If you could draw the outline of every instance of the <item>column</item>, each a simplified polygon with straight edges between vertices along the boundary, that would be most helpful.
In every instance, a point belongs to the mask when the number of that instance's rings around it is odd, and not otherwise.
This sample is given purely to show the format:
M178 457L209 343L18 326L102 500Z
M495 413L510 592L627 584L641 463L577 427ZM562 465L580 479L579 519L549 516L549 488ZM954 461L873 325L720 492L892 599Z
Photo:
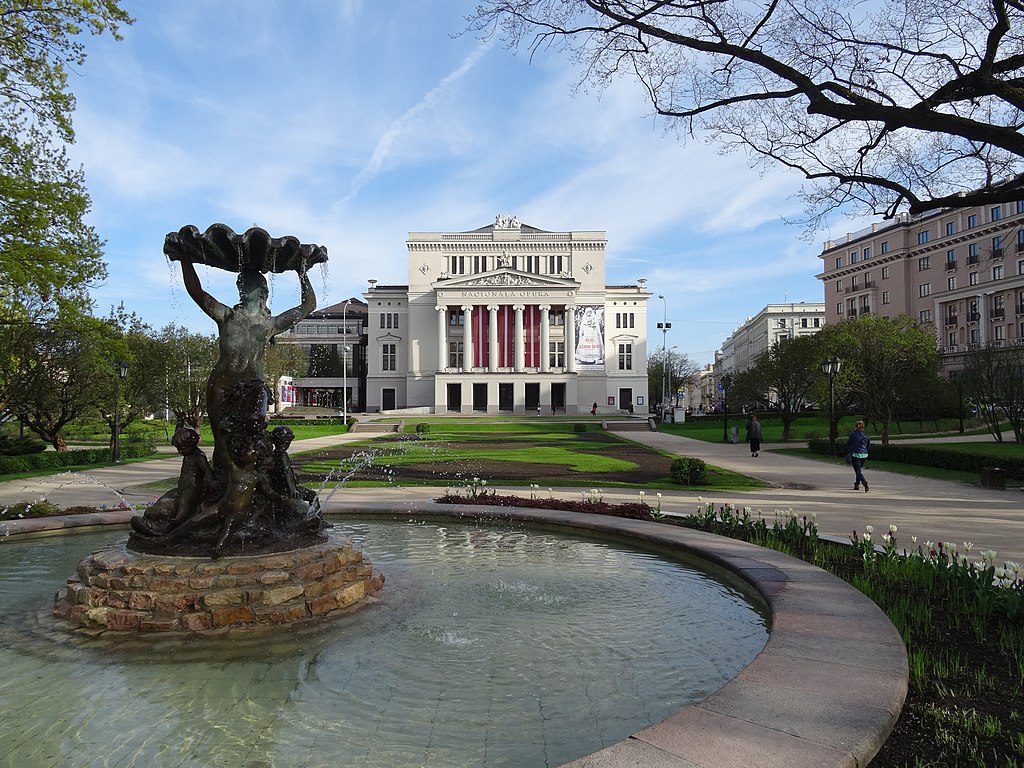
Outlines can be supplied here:
M489 314L488 353L488 363L487 367L488 371L493 372L497 371L498 355L498 326L497 319L498 305L488 305L487 307Z
M565 308L565 358L567 372L575 372L575 349L576 345L575 332L575 307L568 304Z
M472 317L473 309L472 305L465 305L461 307L463 312L464 320L463 332L464 340L464 358L463 369L468 372L472 371L473 367L473 348Z
M541 305L540 310L541 314L540 343L541 348L540 367L540 372L548 372L550 367L549 364L549 349L550 343L549 320L550 305Z
M438 316L437 332L438 344L437 371L441 373L445 372L447 368L447 306L435 306Z
M523 372L525 368L524 337L523 313L524 309L524 305L514 305L514 368L515 372Z

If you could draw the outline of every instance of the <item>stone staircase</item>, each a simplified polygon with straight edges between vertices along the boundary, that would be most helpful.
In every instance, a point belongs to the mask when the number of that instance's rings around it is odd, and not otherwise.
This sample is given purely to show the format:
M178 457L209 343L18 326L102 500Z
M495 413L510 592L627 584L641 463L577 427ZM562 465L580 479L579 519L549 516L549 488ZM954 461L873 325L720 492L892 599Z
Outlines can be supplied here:
M606 431L619 432L642 431L657 431L657 427L653 418L642 419L634 418L629 419L611 420L603 420L602 425Z
M383 434L396 433L401 432L405 425L405 421L397 422L361 421L351 425L349 433Z

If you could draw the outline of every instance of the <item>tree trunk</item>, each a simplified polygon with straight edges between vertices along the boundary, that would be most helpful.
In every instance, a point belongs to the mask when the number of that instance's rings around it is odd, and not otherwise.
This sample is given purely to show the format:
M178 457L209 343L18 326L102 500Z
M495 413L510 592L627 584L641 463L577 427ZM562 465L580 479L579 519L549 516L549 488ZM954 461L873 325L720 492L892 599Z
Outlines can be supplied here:
M50 442L57 452L67 452L68 448L66 440L60 430L51 435Z

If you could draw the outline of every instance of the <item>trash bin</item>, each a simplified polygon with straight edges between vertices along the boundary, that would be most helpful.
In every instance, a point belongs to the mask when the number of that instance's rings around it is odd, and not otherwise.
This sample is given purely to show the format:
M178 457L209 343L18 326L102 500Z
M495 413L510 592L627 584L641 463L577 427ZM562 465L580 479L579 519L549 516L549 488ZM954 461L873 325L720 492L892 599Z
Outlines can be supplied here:
M983 487L1005 490L1006 486L1005 475L1005 470L997 467L982 467L980 471L980 485Z

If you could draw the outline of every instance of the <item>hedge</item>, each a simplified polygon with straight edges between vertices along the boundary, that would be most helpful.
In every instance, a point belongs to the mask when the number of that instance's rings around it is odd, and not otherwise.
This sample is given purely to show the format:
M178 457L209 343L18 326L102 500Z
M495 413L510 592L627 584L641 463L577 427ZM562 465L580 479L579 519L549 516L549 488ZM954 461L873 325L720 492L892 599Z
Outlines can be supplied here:
M96 465L111 464L111 449L107 447L58 452L54 451L16 456L0 456L0 475L43 470L58 470L71 466ZM120 449L122 458L138 458L148 456L155 452L155 448L149 444L130 443L122 444Z
M997 457L981 452L976 453L965 450L954 450L938 445L909 444L898 442L886 445L872 444L869 459L956 470L967 471L978 471L987 467L997 467L1003 469L1008 477L1024 480L1024 458ZM828 439L813 439L808 442L808 448L813 452L826 455L830 454Z

